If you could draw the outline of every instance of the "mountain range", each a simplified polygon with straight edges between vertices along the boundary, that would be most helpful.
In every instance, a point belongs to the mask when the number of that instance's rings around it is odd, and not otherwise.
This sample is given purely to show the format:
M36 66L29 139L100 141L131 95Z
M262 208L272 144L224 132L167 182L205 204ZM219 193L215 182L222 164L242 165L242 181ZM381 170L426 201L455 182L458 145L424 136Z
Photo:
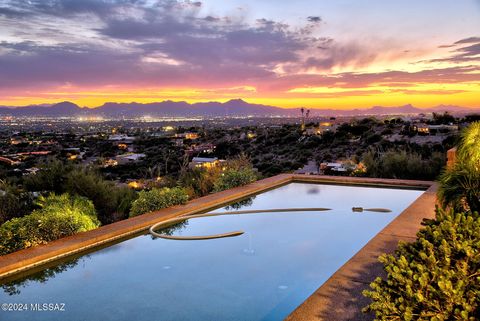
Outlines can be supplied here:
M159 117L192 117L196 116L205 117L239 117L254 116L258 117L271 116L297 117L301 115L299 108L281 108L273 106L249 103L241 99L233 99L223 103L217 102L201 102L192 104L182 101L177 102L169 100L150 103L117 103L109 102L94 108L81 107L71 102L66 101L50 105L33 105L20 107L0 106L0 116L28 116L61 117L101 116L111 118L130 118L146 116ZM311 109L310 116L346 116L379 115L416 114L434 112L467 113L480 112L480 108L470 108L448 105L441 105L430 108L418 108L409 104L404 106L392 107L375 106L370 108L345 110L337 109Z

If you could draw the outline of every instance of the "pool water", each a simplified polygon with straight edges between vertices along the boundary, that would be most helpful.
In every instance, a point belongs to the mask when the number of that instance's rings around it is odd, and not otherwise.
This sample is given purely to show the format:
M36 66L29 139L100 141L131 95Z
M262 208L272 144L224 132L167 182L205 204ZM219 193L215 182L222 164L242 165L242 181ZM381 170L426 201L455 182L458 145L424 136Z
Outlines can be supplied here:
M3 285L0 295L0 303L65 303L64 311L0 311L0 320L67 320L71 321L102 320L148 321L157 320L282 320L309 296L383 228L424 192L416 190L297 183L292 183L215 211L257 209L323 207L333 209L325 212L264 213L258 214L219 216L192 219L175 231L174 235L207 235L239 230L246 231L243 235L229 238L190 241L155 239L148 235L142 235L97 251L57 266ZM392 209L390 213L365 212L353 213L351 207L380 208Z

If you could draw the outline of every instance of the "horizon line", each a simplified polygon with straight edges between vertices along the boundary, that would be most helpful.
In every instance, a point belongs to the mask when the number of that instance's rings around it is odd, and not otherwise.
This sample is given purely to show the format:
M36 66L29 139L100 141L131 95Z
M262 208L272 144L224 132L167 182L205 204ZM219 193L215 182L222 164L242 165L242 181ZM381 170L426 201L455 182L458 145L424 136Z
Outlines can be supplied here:
M250 105L257 105L282 109L287 110L292 110L304 108L312 110L342 110L340 111L365 110L372 109L376 107L387 108L397 108L410 106L414 108L427 110L429 109L443 107L441 106L457 109L480 109L480 106L473 107L456 105L441 104L424 107L416 106L410 103L406 103L401 105L393 105L388 106L382 105L372 105L364 107L349 107L345 108L325 107L314 107L302 106L300 105L296 107L282 107L275 105L271 105L256 103L251 103L242 98L234 98L226 100L211 100L190 102L186 100L179 100L167 99L158 101L144 102L135 102L137 101L126 102L106 101L101 105L89 107L90 106L82 106L71 100L63 100L53 103L37 103L26 105L0 105L0 108L9 108L13 109L31 107L43 107L48 108L63 103L71 103L82 109L96 109L108 104L117 104L122 105L135 104L142 105L157 104L169 102L176 103L184 103L191 105L206 103L214 103L225 104L234 101L242 101Z

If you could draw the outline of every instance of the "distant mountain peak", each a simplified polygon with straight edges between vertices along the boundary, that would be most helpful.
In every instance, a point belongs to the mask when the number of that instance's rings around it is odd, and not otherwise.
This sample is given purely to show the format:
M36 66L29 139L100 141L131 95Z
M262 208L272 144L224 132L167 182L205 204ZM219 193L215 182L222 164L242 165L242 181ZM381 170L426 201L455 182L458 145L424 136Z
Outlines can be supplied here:
M238 99L231 99L224 103L225 104L247 104L249 103L244 100L240 98L236 98Z
M288 109L259 104L252 104L240 98L229 100L223 103L212 101L189 104L188 102L167 100L159 102L143 103L132 102L128 103L107 102L97 108L82 108L69 101L65 101L50 105L38 105L19 107L0 106L0 115L29 116L42 116L55 117L59 116L100 115L113 118L122 117L141 117L147 115L155 117L182 117L199 116L208 117L243 116L282 116L299 117L299 107ZM458 106L442 105L430 108L418 108L409 103L405 105L389 107L379 106L363 109L340 110L336 109L311 109L311 116L348 116L416 114L434 112L479 112L479 109L463 108Z
M71 105L78 106L74 103L69 101L61 101L63 102L59 102L53 105Z
M77 105L76 104L69 101L65 101L61 102L51 105L50 108L70 108L75 109L80 108L82 108Z

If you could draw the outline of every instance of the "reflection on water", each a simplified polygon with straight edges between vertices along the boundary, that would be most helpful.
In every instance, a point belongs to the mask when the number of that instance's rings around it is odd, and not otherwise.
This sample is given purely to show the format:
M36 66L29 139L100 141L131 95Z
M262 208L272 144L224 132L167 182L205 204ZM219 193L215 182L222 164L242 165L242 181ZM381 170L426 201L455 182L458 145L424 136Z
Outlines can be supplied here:
M73 259L69 261L40 271L32 274L28 274L18 279L0 284L0 286L6 294L11 296L21 294L21 288L28 286L32 282L44 283L59 274L77 266L80 262L85 263L85 261L91 257L88 254L81 257L82 258ZM160 230L162 234L173 235L174 233L184 229L188 226L188 221L183 221L162 229ZM115 246L104 249L101 251L108 252L122 249ZM170 267L164 267L164 269L168 269Z
M15 295L19 295L21 292L21 288L28 286L31 282L44 283L55 277L56 275L61 273L76 266L80 261L84 261L90 257L87 255L79 259L74 259L68 262L49 268L40 271L20 278L13 281L11 281L1 284L0 286L4 291L7 294L11 296Z
M237 202L231 204L225 207L225 209L226 211L239 210L246 207L250 207L252 205L255 198L255 196L251 196L251 197L246 198Z
M169 226L162 229L157 230L157 232L166 235L172 235L176 232L186 229L188 225L188 221L183 221L179 222ZM152 238L155 239L157 238L152 235Z
M170 321L185 320L259 321L282 320L384 227L420 195L422 191L345 186L292 183L212 212L282 208L326 207L332 211L266 213L242 215L227 215L197 218L168 227L163 233L171 234L206 235L222 233L234 230L244 230L245 234L233 238L193 241L169 240L142 235L97 251L76 259L2 285L0 302L24 303L47 302L62 302L66 304L66 312L58 313L26 311L1 315L1 320L72 321L97 320L147 321L154 320ZM393 211L389 213L368 212L353 213L351 207L388 208Z

